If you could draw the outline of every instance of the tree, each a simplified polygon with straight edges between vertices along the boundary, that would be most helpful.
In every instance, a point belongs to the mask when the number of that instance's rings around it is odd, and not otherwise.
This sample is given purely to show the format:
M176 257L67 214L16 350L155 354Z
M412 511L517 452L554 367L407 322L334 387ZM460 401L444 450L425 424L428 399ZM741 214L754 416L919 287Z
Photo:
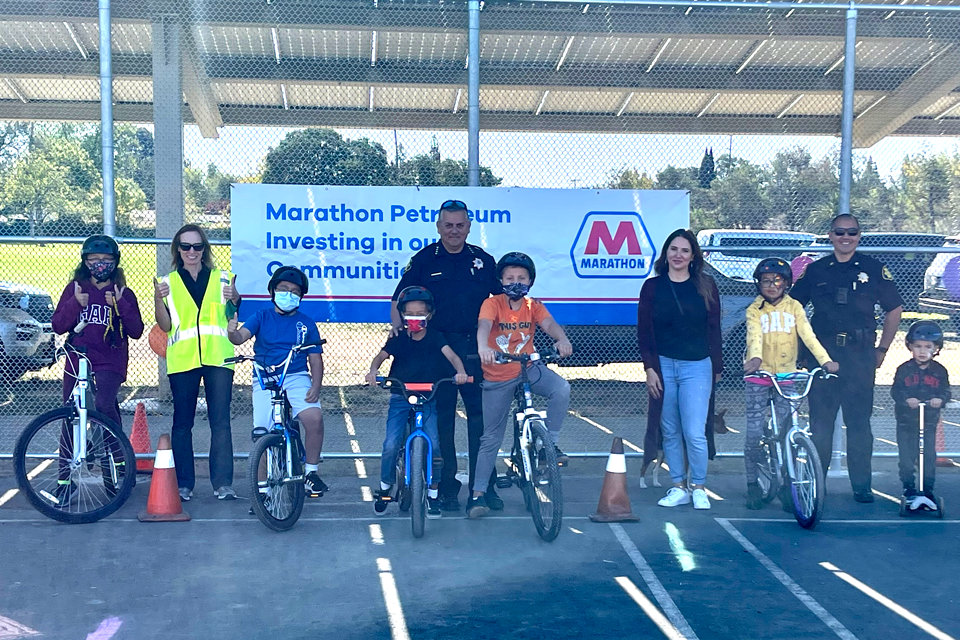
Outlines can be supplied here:
M776 213L776 222L791 231L825 231L830 219L835 215L839 190L839 181L835 168L837 164L834 158L826 156L814 163L810 153L802 147L796 146L778 152L771 163L771 181L770 196L771 210Z
M699 186L703 189L707 189L711 188L711 184L716 177L715 163L712 148L705 151L698 173L698 178Z
M262 178L263 183L318 185L385 185L390 183L390 172L385 151L380 144L371 142L367 139L348 140L332 129L312 128L292 132L285 137L276 148L270 150L265 159L265 166Z
M771 216L769 197L767 192L769 187L769 172L762 167L740 159L731 161L728 156L722 155L720 159L726 170L723 178L716 178L711 182L715 205L715 217L718 226L722 228L765 228Z
M653 189L655 186L654 181L645 171L641 172L637 169L629 168L623 168L619 170L610 172L605 183L596 188L617 189Z
M939 230L946 231L955 229L956 218L955 209L951 204L951 200L957 200L958 190L958 174L960 174L960 162L944 153L930 156L907 156L904 160L901 171L900 182L901 206L906 216L907 230L935 233Z

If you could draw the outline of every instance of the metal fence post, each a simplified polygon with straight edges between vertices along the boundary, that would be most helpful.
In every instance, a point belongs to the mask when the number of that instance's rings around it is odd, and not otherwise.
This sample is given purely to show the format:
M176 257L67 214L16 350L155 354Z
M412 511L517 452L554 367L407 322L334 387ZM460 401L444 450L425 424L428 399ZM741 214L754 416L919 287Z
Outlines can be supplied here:
M468 23L468 186L480 186L479 151L480 110L479 99L480 29L480 0L469 0L468 5L469 18Z
M854 113L854 92L856 53L856 33L857 11L852 0L846 12L846 23L844 55L844 77L842 99L841 132L839 214L850 214L850 196L852 180L852 145Z
M115 183L114 178L114 149L112 71L112 48L110 0L99 0L99 57L100 79L101 137L103 233L113 237L116 233Z

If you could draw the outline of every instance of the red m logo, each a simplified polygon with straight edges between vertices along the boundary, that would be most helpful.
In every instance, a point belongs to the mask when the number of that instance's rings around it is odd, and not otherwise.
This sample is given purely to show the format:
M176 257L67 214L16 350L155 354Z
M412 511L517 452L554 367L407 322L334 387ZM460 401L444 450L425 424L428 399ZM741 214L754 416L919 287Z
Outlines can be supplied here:
M592 224L586 244L584 255L595 255L599 253L599 244L602 243L608 255L618 255L626 242L628 255L641 255L641 249L634 225L631 221L625 220L620 222L615 233L612 237L607 223L601 220L596 220Z

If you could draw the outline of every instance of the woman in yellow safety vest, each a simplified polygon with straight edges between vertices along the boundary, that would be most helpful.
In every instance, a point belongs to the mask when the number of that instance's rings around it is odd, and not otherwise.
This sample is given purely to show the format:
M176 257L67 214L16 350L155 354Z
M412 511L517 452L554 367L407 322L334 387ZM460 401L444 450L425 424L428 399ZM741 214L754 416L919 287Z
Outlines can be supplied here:
M157 323L167 334L166 365L173 401L172 446L181 501L190 501L195 484L195 477L192 433L201 379L204 385L211 436L209 464L211 481L216 497L223 501L237 498L233 487L233 452L230 417L234 365L224 365L224 359L234 356L234 348L227 336L227 323L239 307L241 300L235 286L236 275L216 268L207 236L200 227L188 223L174 235L171 247L171 272L155 281L155 311Z

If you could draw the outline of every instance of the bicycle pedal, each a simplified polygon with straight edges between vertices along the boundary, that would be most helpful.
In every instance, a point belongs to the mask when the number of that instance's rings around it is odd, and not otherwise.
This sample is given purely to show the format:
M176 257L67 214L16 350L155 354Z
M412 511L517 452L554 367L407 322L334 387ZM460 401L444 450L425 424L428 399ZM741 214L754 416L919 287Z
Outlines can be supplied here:
M505 489L509 488L513 485L513 481L510 477L506 476L498 476L496 482L496 487L501 489Z

